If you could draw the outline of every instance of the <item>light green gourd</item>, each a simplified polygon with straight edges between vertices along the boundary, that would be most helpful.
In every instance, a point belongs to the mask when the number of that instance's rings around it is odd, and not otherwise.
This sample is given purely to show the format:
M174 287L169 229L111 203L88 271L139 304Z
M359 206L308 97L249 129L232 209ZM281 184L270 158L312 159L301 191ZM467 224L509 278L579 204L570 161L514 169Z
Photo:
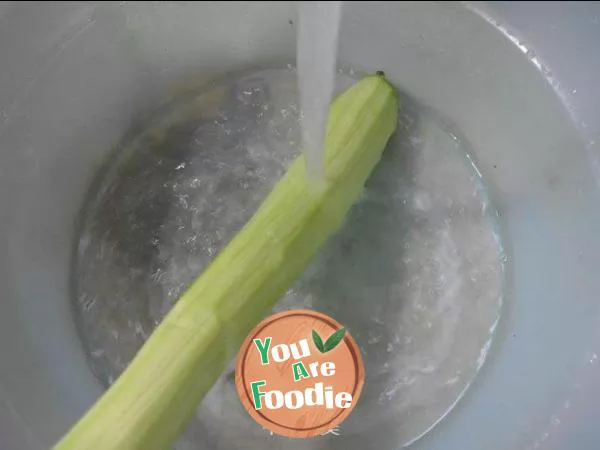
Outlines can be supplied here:
M369 175L379 160L388 140L396 129L399 98L394 88L379 73L362 79L336 98L330 109L325 142L325 179L318 187L306 177L304 155L297 158L252 218L187 290L153 333L121 376L54 448L58 450L140 450L167 449L177 438L201 401L232 358L246 336L302 273L324 242L339 229L347 212L359 196Z

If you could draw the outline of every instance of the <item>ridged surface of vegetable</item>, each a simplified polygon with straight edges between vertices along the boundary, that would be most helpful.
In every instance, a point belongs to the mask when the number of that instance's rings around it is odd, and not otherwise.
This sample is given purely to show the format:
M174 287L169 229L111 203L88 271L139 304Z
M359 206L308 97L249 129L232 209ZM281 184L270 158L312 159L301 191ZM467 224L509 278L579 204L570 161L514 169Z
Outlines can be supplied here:
M252 218L187 290L153 333L121 376L56 446L55 450L138 450L166 449L175 441L205 395L237 352L243 339L301 274L322 245L341 225L346 214L359 195L370 173L379 160L386 144L396 127L399 97L381 74L365 77L335 99L330 109L325 146L325 181L317 186L306 178L304 156L297 158Z

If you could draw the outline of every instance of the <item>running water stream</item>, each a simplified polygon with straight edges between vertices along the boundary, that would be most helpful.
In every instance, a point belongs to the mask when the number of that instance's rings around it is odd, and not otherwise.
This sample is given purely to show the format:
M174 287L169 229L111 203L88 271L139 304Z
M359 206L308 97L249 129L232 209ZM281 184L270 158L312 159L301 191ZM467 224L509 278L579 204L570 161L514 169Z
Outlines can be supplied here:
M301 112L302 146L306 159L307 173L310 179L318 183L323 180L323 149L328 113L335 86L338 39L342 2L338 1L324 2L302 2L299 9L300 17L297 38L297 68L299 92L299 100Z

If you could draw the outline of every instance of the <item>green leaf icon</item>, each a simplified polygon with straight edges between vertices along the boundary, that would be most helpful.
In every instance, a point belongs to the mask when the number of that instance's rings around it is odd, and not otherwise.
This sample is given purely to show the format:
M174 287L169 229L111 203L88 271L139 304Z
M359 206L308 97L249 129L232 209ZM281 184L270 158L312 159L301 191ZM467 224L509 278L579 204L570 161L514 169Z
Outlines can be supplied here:
M324 345L322 353L326 353L332 350L341 342L344 337L346 331L345 328L341 328L333 333L327 340Z
M319 334L314 330L312 330L312 335L313 341L318 350L322 353L324 353L324 347L323 342Z

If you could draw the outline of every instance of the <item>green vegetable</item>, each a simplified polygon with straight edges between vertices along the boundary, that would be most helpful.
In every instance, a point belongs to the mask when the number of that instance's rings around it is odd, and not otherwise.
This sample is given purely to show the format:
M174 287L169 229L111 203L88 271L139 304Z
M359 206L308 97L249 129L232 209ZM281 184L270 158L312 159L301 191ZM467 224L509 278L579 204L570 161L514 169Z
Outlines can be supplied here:
M304 156L297 158L253 217L187 290L153 333L121 376L58 444L55 449L147 450L168 448L177 438L196 408L238 349L245 336L270 310L273 305L301 274L321 246L341 225L345 215L358 197L370 173L379 160L387 141L396 128L399 99L393 87L379 73L364 78L334 100L330 109L325 146L325 181L317 186L306 178ZM323 349L333 348L343 336L336 342L328 340Z

